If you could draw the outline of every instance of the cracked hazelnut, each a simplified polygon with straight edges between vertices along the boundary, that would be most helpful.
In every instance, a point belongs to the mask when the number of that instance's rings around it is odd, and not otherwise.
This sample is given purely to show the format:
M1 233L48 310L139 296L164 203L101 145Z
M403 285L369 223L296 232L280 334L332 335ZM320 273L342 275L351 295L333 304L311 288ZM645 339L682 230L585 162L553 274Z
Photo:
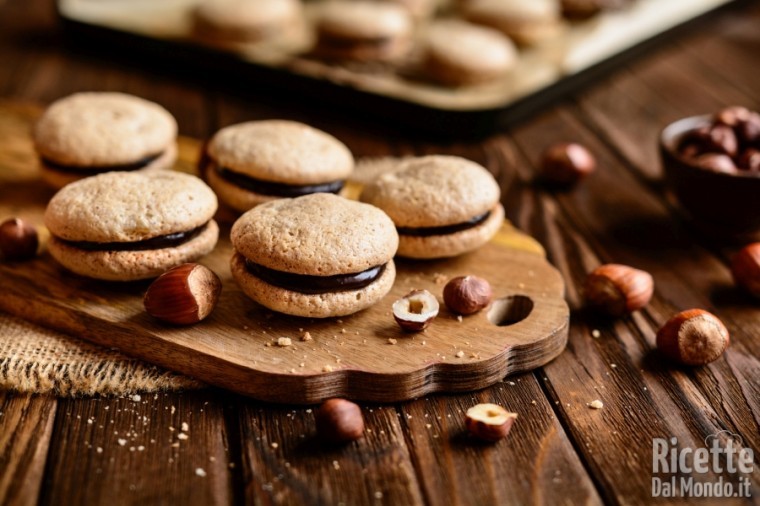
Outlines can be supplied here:
M647 305L653 295L654 285L652 276L647 272L624 265L618 264L606 264L595 269L588 275L584 285L584 297L588 306L612 316L620 316L640 309Z
M735 255L732 260L731 269L735 283L744 289L756 298L760 298L760 242L756 242L746 246Z
M173 268L164 273L150 285L144 297L144 305L147 312L152 316L166 322L181 325L187 325L196 323L206 318L213 310L218 300L222 287L219 277L212 271L206 267L199 264L187 263Z
M488 306L492 299L493 293L490 285L488 281L482 278L472 275L453 278L445 286L443 292L443 298L446 305L452 312L463 315L468 315L473 314Z
M592 153L585 147L576 143L558 143L549 147L543 154L541 165L541 174L543 179L550 183L560 185L570 185L574 184L594 171L596 167L596 160Z
M316 426L318 435L329 442L334 443L343 443L353 441L362 437L364 430L364 423L360 407L354 403L344 399L334 398L326 401L320 406L315 415Z
M477 438L485 441L494 442L506 437L518 415L517 413L509 412L499 405L488 403L478 404L468 409L466 413L466 427L470 434Z
M438 314L439 310L439 304L436 298L431 293L426 290L413 290L403 297L394 302L392 309L394 317L399 326L405 331L414 332L424 330Z
M35 228L20 218L11 218L0 224L0 252L5 260L16 261L27 260L35 257L36 255L39 243L38 234Z
M679 363L696 366L710 363L721 356L729 344L729 335L728 331L721 321L714 315L701 309L690 309L674 315L658 332L656 339L657 347L665 356Z

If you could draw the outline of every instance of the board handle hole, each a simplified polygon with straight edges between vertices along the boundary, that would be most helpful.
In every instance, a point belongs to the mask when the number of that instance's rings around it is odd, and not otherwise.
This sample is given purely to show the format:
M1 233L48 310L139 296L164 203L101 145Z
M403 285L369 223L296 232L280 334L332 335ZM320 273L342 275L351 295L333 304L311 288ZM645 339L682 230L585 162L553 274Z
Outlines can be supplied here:
M520 322L528 317L533 310L534 304L531 298L523 295L514 295L498 299L493 302L487 314L488 321L497 326L509 326Z

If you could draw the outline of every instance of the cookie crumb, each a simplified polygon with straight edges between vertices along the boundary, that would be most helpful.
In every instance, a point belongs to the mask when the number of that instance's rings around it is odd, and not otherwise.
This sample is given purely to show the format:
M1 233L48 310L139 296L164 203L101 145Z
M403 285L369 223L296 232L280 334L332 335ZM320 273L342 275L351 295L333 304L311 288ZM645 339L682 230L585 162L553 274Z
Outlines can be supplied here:
M587 404L589 408L596 409L602 409L604 405L602 401L598 399L596 399Z
M445 275L441 273L434 273L433 275L433 279L434 283L438 285L442 285L446 283L447 282L449 278Z
M139 394L135 394L131 396L131 400L135 402L139 402L141 400L141 396Z
M333 466L335 470L339 470L340 469L340 465L338 461L336 460L335 459L332 463Z
M206 471L202 468L196 468L195 470L195 474L200 477L206 477L207 475Z
M592 337L597 338L598 338L601 336L601 332L597 329L593 329L591 332Z
M460 351L457 352L455 356L458 358L463 358L465 354L464 353L464 352L460 350Z
M177 436L178 439L182 440L186 440L190 437L187 434L183 433L179 433Z
M276 442L272 442L270 445L273 449L277 449L279 446L280 445Z
M397 344L397 340L393 338L388 338L387 342L391 345L395 345Z
M305 333L304 331L301 337L301 341L310 341L313 339L310 333L311 332L306 331Z
M331 372L333 371L333 367L329 365L325 365L323 368L323 372Z
M279 337L277 341L277 345L280 347L287 347L292 345L292 341L290 338L286 337Z
M189 426L186 422L182 422L181 426L181 430L185 432L189 431Z
M456 320L461 323L462 321L463 323L463 316L461 315L457 315Z

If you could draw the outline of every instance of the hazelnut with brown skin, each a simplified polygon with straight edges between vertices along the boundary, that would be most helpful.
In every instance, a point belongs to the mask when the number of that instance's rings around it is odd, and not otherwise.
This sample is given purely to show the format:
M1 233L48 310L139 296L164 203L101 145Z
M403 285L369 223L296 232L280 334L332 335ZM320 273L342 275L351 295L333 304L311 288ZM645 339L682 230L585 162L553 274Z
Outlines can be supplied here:
M362 437L364 430L364 423L360 407L357 405L345 399L334 398L324 402L316 412L315 417L317 432L320 437L329 442L334 443L345 443L356 440Z
M739 168L753 172L760 172L760 150L752 148L747 148L741 156L738 164Z
M592 153L585 147L577 143L558 143L549 147L543 154L541 164L541 176L544 181L552 184L568 186L576 183L593 172L596 167L596 160Z
M742 106L730 106L724 108L716 114L715 118L717 122L731 127L735 127L741 123L747 121L752 114L750 110Z
M492 299L493 293L490 285L487 280L476 276L469 275L454 278L445 285L443 292L444 304L454 313L464 315L468 315L476 313L489 305Z
M179 325L188 325L197 323L206 318L213 310L218 300L222 287L221 281L215 273L201 264L188 263L173 268L163 274L150 285L144 297L144 305L146 310L150 315L163 321Z
M732 260L731 267L732 274L736 284L744 289L753 296L760 299L760 242L756 242L746 246L735 255Z
M17 261L28 260L35 257L38 249L39 243L38 233L34 227L20 218L11 218L0 224L0 253L3 259L11 261Z
M711 153L705 153L694 157L693 162L699 167L717 172L726 173L736 173L737 168L731 157L725 154Z
M517 417L517 413L509 412L499 405L488 403L478 404L468 409L466 413L466 426L470 434L481 440L491 442L495 442L506 437L510 431L513 424Z
M436 298L431 293L426 290L414 290L395 302L392 307L393 316L400 327L404 330L410 332L416 332L424 330L438 314L439 310L439 304Z
M642 308L647 305L653 295L654 285L652 276L647 272L624 265L618 264L606 264L595 269L588 275L584 285L584 297L587 305L599 311L609 315L618 317Z
M721 356L729 344L729 333L725 326L715 315L700 309L690 309L674 315L658 332L656 339L657 347L665 356L679 363L694 366L704 365L713 361Z

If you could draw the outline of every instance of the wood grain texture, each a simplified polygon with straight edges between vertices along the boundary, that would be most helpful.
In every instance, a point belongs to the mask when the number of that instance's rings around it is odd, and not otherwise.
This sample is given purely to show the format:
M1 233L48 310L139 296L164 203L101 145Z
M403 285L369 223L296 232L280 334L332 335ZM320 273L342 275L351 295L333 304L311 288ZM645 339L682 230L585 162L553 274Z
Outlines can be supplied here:
M53 436L56 443L51 447L39 504L195 504L219 505L233 503L233 482L237 468L236 459L229 449L228 435L222 412L222 404L214 401L225 398L223 394L207 391L181 394L148 394L117 398L73 399L61 400Z
M16 394L9 392L0 392L0 471L0 505L32 505L37 503L56 412L57 402L55 398L45 395Z
M68 273L47 256L28 262L0 264L0 279L8 288L0 293L0 307L13 314L123 352L136 357L255 398L275 402L311 403L335 396L385 402L404 400L439 391L468 391L485 387L510 374L528 371L553 359L564 349L569 312L563 298L564 286L561 278L542 256L509 247L524 236L506 224L495 240L475 252L452 259L432 261L397 260L397 279L390 293L372 308L340 319L305 319L276 314L251 302L231 278L228 264L233 252L228 229L223 227L219 244L202 262L221 276L224 288L214 314L198 325L181 328L161 324L145 313L141 299L147 283L106 283L85 279ZM480 276L490 281L496 298L490 309L460 320L443 306L438 318L425 332L411 335L400 330L389 311L393 302L413 289L426 289L441 299L445 280L467 274ZM28 151L28 129L13 113L21 108L10 106L0 112L0 130L9 132L4 138L23 145L6 147L0 137L0 151L19 153L4 171L10 173L19 165L29 187L5 186L0 191L4 202L33 195L31 188L39 183L33 176L36 165ZM20 215L39 225L49 191L42 191L32 200L18 200L0 208L0 214ZM197 159L199 142L181 141L179 168L190 167ZM277 345L278 337L289 337L293 344L284 348ZM299 339L308 330L313 340L304 343Z

